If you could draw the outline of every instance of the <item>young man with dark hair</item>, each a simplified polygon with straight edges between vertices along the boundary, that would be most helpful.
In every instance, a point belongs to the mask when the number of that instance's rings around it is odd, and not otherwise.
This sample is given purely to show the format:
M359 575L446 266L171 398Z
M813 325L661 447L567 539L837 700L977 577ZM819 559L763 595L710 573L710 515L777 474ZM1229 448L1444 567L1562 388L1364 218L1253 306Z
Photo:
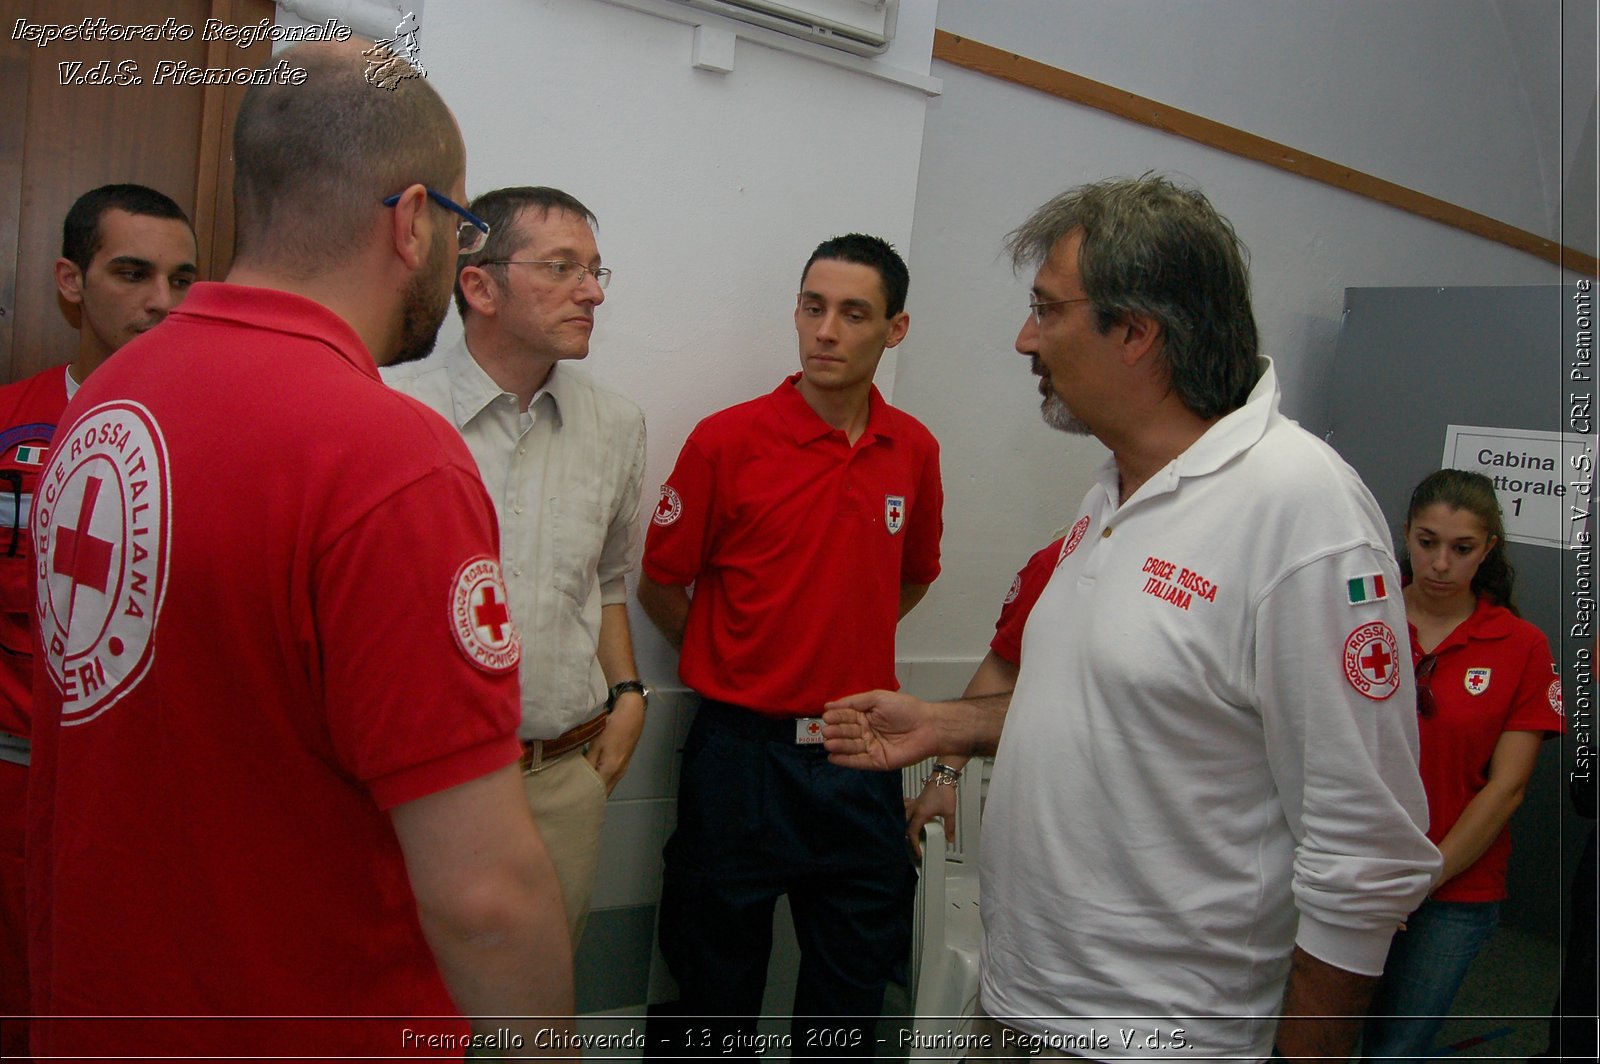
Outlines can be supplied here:
M907 331L904 263L886 242L854 233L822 244L804 271L794 313L802 369L767 395L712 415L693 430L660 496L648 535L638 597L652 620L681 652L680 676L703 699L683 753L677 828L666 846L660 941L687 1016L730 1017L730 1033L750 1033L763 998L775 900L787 894L802 955L794 1006L794 1052L872 1053L872 1029L889 976L907 957L915 876L904 841L904 812L898 773L852 775L829 764L819 740L821 705L864 679L894 687L894 630L939 573L942 497L936 440L920 422L886 404L871 382L884 350L900 343ZM677 1050L706 1048L692 1039L706 1026L695 1019L689 1045L678 1039Z
M182 209L164 194L138 184L111 184L87 192L74 203L64 220L62 252L53 269L58 293L78 314L79 343L71 361L0 388L0 1014L17 1017L0 1025L0 1057L27 1054L27 975L24 961L23 844L33 696L33 624L30 605L33 551L28 526L38 484L63 409L80 384L124 343L160 323L185 296L197 276L195 236Z

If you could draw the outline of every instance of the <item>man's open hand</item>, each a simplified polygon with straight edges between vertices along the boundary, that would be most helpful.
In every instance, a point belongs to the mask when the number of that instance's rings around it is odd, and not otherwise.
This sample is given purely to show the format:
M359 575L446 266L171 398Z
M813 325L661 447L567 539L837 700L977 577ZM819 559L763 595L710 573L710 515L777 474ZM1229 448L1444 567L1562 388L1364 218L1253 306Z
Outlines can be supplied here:
M905 693L876 690L853 695L828 703L823 716L825 745L831 761L842 766L870 770L888 770L912 764L939 753L933 706Z

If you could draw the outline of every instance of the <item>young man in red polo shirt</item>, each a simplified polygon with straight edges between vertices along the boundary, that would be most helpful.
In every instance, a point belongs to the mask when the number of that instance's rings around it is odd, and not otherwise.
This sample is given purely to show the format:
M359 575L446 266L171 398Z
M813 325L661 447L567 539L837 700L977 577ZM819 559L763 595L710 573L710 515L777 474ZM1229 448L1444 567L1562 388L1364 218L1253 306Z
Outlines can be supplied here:
M942 496L936 440L920 422L886 404L871 382L882 353L906 336L908 271L897 253L879 238L854 234L823 242L805 265L795 311L801 369L770 394L707 417L691 434L661 495L649 530L638 597L648 614L681 653L680 678L704 698L684 750L676 831L666 846L660 939L686 1015L736 1017L730 1029L751 1031L763 997L775 901L787 893L803 958L794 1003L794 1052L872 1053L871 1033L888 977L907 956L915 876L904 841L904 813L898 774L843 772L826 760L818 719L825 701L867 679L893 687L896 623L920 600L939 571ZM674 1048L701 1050L699 1025Z

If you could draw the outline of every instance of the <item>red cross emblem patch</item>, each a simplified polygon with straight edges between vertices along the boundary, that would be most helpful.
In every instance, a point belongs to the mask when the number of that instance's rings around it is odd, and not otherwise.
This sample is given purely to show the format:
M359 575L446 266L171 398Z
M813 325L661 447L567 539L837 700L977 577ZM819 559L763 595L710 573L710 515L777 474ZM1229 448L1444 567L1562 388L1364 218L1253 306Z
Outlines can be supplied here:
M1560 680L1556 679L1549 686L1547 690L1547 700L1552 710L1559 716L1564 716L1564 707L1562 695L1562 685Z
M84 724L108 710L143 678L151 665L153 632L163 603L167 571L170 515L168 456L160 429L144 406L129 402L109 402L93 408L74 424L41 477L33 515L34 540L37 545L35 613L45 651L43 666L62 699L62 727Z
M1016 601L1022 589L1022 577L1020 573L1015 576L1008 592L1003 600L1003 605L1008 605Z
M1485 667L1467 668L1464 678L1464 685L1469 694L1476 696L1488 691L1492 669Z
M1348 636L1343 648L1343 665L1347 681L1360 693L1371 700L1384 700L1392 696L1399 687L1401 674L1397 640L1389 626L1380 620L1360 625Z
M679 494L670 485L662 484L657 504L652 515L652 523L662 526L669 526L678 520L682 513L683 506Z
M885 522L888 532L892 535L896 534L902 529L905 517L905 497L901 495L885 495Z
M1064 541L1056 563L1057 567L1074 551L1084 538L1090 523L1090 518L1084 514L1073 526L1068 536Z
M453 582L450 615L451 628L460 649L477 667L487 672L502 673L515 669L520 661L520 635L510 615L505 587L498 562L485 556L462 565Z

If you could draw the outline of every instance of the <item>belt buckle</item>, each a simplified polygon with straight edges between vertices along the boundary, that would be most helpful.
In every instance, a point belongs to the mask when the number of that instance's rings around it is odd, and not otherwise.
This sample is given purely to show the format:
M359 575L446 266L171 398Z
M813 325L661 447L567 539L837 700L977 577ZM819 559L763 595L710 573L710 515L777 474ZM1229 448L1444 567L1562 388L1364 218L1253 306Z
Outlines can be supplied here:
M823 720L819 717L801 717L795 719L795 735L794 742L798 745L814 745L823 743Z
M544 740L527 740L522 742L523 754L521 760L521 770L524 775L538 772L543 764Z

